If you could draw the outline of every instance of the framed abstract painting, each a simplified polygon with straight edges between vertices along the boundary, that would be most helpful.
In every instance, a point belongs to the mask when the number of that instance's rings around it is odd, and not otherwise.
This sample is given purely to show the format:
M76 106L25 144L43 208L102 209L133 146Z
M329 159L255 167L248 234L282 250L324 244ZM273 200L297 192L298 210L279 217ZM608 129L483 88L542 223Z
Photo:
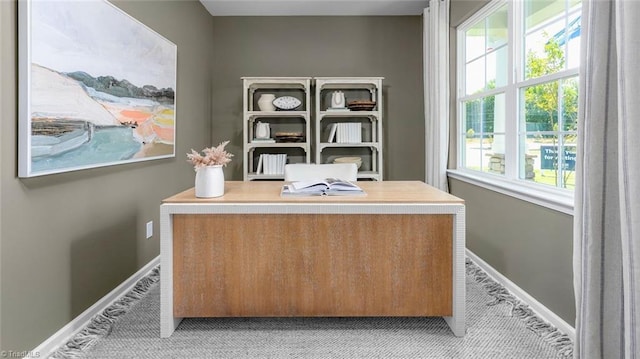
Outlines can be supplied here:
M18 138L19 177L31 177L90 168L157 159L175 156L177 46L107 1L102 0L68 1L25 0L19 2L19 130Z

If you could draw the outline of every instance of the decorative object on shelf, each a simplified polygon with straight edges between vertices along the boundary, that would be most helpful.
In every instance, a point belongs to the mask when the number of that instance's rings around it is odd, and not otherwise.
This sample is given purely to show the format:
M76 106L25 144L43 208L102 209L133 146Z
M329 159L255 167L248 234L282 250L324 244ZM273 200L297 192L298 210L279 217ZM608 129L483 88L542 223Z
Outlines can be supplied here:
M333 160L333 163L355 163L357 166L359 170L362 164L362 158L358 156L353 156L351 157L338 157Z
M277 142L303 142L304 140L304 134L301 132L276 132L275 134L275 138Z
M204 198L221 197L224 193L224 175L222 167L227 165L231 160L232 154L223 149L230 141L225 141L214 147L203 149L204 156L192 149L187 155L188 161L192 163L196 172L195 181L195 193L196 197Z
M357 100L353 101L350 101L347 106L350 110L355 111L370 111L374 109L376 105L376 101L364 100Z
M335 91L332 93L331 102L331 109L346 109L345 104L345 97L343 92L341 91Z
M260 110L261 111L275 111L276 109L273 102L276 99L274 94L262 94L258 100L257 103Z
M269 123L258 121L256 125L255 134L255 138L258 139L269 139L270 137L270 127Z
M276 98L274 101L273 99L273 104L277 109L282 110L294 110L299 107L302 103L300 100L292 96L284 96Z

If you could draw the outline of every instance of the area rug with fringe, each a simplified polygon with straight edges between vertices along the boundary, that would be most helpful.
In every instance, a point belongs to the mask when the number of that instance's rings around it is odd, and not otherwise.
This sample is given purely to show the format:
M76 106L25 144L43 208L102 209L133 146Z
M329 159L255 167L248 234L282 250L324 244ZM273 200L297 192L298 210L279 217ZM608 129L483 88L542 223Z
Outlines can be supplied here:
M151 273L137 283L134 289L97 316L71 340L52 354L50 358L294 358L430 358L517 359L570 358L573 353L573 343L568 336L540 318L525 304L491 278L468 258L466 264L466 312L467 334L460 338L454 336L442 318L406 318L402 317L356 318L185 318L170 338L160 338L160 299L159 268L155 268Z

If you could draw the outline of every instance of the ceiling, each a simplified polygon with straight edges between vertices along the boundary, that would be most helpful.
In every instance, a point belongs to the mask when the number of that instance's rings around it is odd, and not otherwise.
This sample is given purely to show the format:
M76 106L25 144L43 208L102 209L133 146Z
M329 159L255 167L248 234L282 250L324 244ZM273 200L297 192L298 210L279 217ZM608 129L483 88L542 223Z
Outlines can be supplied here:
M383 16L406 15L421 15L429 0L307 0L199 0L213 16Z

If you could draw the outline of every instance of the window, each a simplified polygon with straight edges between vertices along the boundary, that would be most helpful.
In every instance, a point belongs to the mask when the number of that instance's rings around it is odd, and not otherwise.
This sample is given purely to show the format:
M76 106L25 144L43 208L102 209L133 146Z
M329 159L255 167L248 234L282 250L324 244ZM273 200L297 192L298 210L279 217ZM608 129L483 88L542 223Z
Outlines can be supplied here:
M458 28L458 89L457 93L458 119L458 169L495 182L506 181L514 184L572 194L575 183L575 168L580 40L580 18L581 4L579 0L530 0L516 1L494 0Z

